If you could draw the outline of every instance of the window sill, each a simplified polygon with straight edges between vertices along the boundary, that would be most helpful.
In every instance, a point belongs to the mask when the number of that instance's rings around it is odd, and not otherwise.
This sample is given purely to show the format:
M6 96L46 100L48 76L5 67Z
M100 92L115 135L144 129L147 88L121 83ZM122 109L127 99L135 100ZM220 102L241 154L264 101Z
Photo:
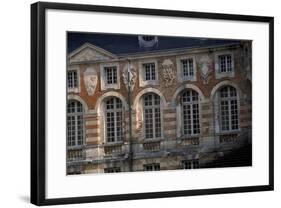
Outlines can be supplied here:
M144 139L140 142L143 143L147 143L160 142L164 140L161 138L152 138L150 139Z
M122 141L118 141L120 142L111 142L102 144L101 147L109 147L122 145L125 143Z
M78 145L76 146L67 146L67 150L73 150L84 149L85 147L85 145Z
M195 83L196 79L195 77L182 77L182 81L181 79L182 82L189 81L194 81Z
M216 79L219 79L229 77L231 78L235 76L235 75L234 71L230 71L232 72L217 72L216 75Z
M152 85L159 85L159 84L158 80L142 80L140 83L140 87L144 87Z
M78 87L74 88L67 88L67 92L70 93L79 93L80 91Z
M189 139L198 138L201 136L198 134L194 135L183 135L179 137L176 138L182 140Z
M185 135L177 138L178 142L178 143L182 143L184 145L193 145L198 146L200 143L200 135Z
M220 136L221 135L226 135L239 134L241 133L241 131L239 128L238 130L228 131L223 132L225 131L223 131L216 134Z

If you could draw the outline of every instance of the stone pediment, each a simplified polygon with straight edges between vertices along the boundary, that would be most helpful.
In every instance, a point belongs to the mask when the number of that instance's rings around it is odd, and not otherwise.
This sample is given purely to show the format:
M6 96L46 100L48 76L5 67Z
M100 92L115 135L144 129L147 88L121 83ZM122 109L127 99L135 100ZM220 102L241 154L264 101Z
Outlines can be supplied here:
M71 53L70 53L68 57L70 63L79 62L92 61L107 60L116 58L117 57L113 54L103 49L88 43L87 43L83 45L82 46Z

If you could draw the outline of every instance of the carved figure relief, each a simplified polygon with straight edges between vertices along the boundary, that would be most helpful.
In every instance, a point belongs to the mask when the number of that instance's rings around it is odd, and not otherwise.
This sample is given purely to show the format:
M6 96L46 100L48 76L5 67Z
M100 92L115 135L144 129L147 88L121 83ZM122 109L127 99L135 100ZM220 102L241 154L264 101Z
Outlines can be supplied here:
M136 80L137 77L136 68L134 65L130 64L129 70L128 67L128 63L123 69L122 78L123 76L123 82L126 87L127 91L128 90L128 86L130 85L130 89L133 90Z
M204 84L208 84L211 72L212 62L211 58L207 55L205 55L201 57L199 61L200 76L203 81Z
M93 95L94 95L97 84L98 78L96 70L93 68L87 68L85 72L84 73L84 81L86 90L88 95L92 96Z
M174 81L176 77L174 69L174 65L172 61L169 59L165 59L162 64L163 74L163 78L165 82L165 86L167 87L173 84L173 80Z

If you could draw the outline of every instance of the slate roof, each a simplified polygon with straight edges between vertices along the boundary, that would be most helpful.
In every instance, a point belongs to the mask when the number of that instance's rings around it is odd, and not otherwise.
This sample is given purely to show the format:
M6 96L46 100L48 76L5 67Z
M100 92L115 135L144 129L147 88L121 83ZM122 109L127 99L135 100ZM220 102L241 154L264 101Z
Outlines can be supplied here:
M68 35L67 47L68 53L70 53L84 44L89 43L104 49L112 53L117 55L138 53L145 52L162 51L175 49L186 48L195 48L206 47L219 46L233 44L238 44L241 42L238 40L222 39L200 38L178 37L158 36L158 45L150 48L143 48L139 47L138 35L131 35L100 33L83 33L69 32Z

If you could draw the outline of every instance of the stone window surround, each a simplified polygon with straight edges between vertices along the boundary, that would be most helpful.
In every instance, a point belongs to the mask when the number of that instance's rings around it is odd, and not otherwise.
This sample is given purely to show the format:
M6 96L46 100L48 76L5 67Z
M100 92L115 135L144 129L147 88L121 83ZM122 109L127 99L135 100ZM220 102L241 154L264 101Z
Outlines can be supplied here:
M111 62L113 63L104 63L100 64L100 76L101 90L103 91L109 89L120 89L120 70L119 63L115 62ZM106 74L104 68L107 67L116 67L117 73L117 83L115 84L107 84L106 81Z
M123 111L127 111L128 109L128 105L125 98L119 93L118 92L110 91L108 92L107 92L100 97L99 98L96 103L96 107L95 108L99 118L98 120L100 135L100 141L102 141L104 145L105 144L114 144L116 143L108 143L106 140L106 128L104 116L105 109L105 103L107 99L111 97L115 97L121 100L122 104L122 107ZM117 141L116 144L119 144L124 142L124 138L121 143ZM127 128L124 126L123 132L125 132L126 129L124 129L125 128ZM127 136L124 134L123 137ZM124 117L123 119L125 119Z
M143 124L141 132L142 132L141 135L142 135L141 140L147 141L151 141L158 140L164 138L164 125L163 108L164 105L162 99L160 95L154 92L148 92L144 94L143 94L140 99L140 104L139 108L141 115L141 120ZM144 104L143 100L146 95L148 95L149 94L155 94L160 97L160 113L161 131L161 137L159 138L146 138L145 133L145 129L144 122L145 124L144 118L145 120L144 109Z
M198 92L192 89L183 89L179 94L179 99L178 97L179 104L181 108L180 110L181 120L181 127L182 125L181 131L181 135L185 137L196 137L200 135L201 129L201 110L200 97ZM189 120L190 120L191 124L192 128L191 126L192 133L190 134L185 134L184 131L186 130L184 126L184 120L183 105L180 100L181 100L182 96L182 93L185 91L189 91L187 90L193 91L197 93L198 100L196 101L191 101L184 104L185 105L190 106L190 110L191 112ZM194 129L195 130L193 122L194 122L194 112L191 111L194 111L194 104L197 104L198 106L198 117L199 115L198 121L199 127L199 131L198 133L194 133ZM192 95L189 96L192 97Z
M87 104L86 103L80 96L72 94L68 94L70 95L67 95L67 100L75 100L81 103L83 107L85 115L86 114L90 113L89 112L89 109Z
M162 138L162 124L163 126L162 118L161 101L161 97L158 95L154 93L147 93L142 96L142 100L143 116L143 121L144 127L143 125L144 131L144 136L145 140L149 140ZM149 109L152 110L152 115L151 113L152 120L152 124L151 122L152 128L152 137L147 138L146 127L145 129L146 124L145 109ZM160 119L160 137L157 137L155 136L157 132L156 131L156 127L155 129L156 123L156 116L155 109L158 109L159 107ZM144 100L146 96L151 95L153 96L151 100L152 104L153 105L146 106L145 104L145 100ZM154 95L156 95L156 99L158 99L157 96L159 97L159 105L155 105L155 99ZM151 129L151 126L150 127Z
M80 93L80 70L79 66L68 66L67 68L67 72L70 71L76 71L77 75L77 87L71 88L68 87L68 83L67 84L67 92L70 93ZM68 77L66 74L66 78ZM66 81L68 82L68 80Z
M76 99L73 97L72 98L68 98L67 102L67 106L70 101L74 101L81 104L82 106L83 112L79 114L79 113L74 115L76 116L78 115L82 115L83 117L82 132L83 130L82 143L82 144L71 146L70 147L67 143L67 149L78 149L82 148L85 144L86 139L86 135L85 120L85 115L86 111L85 106L83 102L80 102L80 100ZM77 134L75 137L75 140L77 140ZM67 112L67 118L69 114ZM67 139L68 141L68 138Z
M220 87L217 93L219 93L218 98L218 102L220 113L220 123L221 131L222 133L227 132L232 132L238 130L238 122L239 118L238 105L238 99L237 94L238 94L236 89L229 85ZM224 112L226 111L228 114L227 118L224 118L223 120L222 111L223 113L222 106L222 102L224 102L224 107L225 106L227 106L227 110L225 109L224 108ZM221 90L225 87L226 87L227 91L227 97L222 97L220 96ZM231 94L231 90L234 89L236 94L236 96L232 96ZM233 119L233 116L237 117L237 126L232 123L236 121L236 119ZM227 120L227 125L229 129L224 129L225 126L223 125ZM237 112L236 113L232 110L234 106L237 108ZM236 103L231 102L233 101L236 101ZM227 104L225 104L226 101Z
M201 137L200 136L202 132L202 112L201 107L203 102L206 102L205 99L206 101L205 97L202 92L196 85L190 84L187 84L180 86L176 91L173 96L171 105L176 107L176 113L177 129L176 134L177 138L181 138L183 135L184 138ZM189 135L191 136L186 135L184 137L183 133L182 125L183 121L182 119L182 115L181 111L182 111L180 103L179 104L178 99L180 95L184 90L193 90L198 93L198 97L199 119L200 133L195 135Z
M179 82L190 81L197 81L197 69L196 60L194 55L183 55L185 56L180 56L176 57L177 69L177 79ZM183 71L181 65L181 60L185 60L186 59L193 59L193 74L195 74L191 77L184 77L183 75Z
M216 79L220 79L226 77L234 77L235 75L235 70L234 66L235 68L234 57L234 52L229 50L225 50L223 51L215 52L215 77ZM232 71L228 72L220 72L219 65L220 64L219 61L219 56L221 56L222 55L231 55L231 65Z
M122 100L121 100L118 98L113 96L109 96L111 97L107 97L103 102L104 108L104 116L105 120L104 125L105 123L105 129L106 143L111 144L118 143L122 142L124 135L123 129L124 113L124 109L122 105ZM114 134L113 138L109 138L108 133L108 126L110 122L107 120L108 118L107 114L108 112L113 113L113 117L111 117L111 119L113 118L114 127L114 131L110 133L114 133ZM113 109L107 109L107 105L106 101L113 99ZM121 126L118 127L122 129L118 129L117 113L120 113L121 111ZM121 108L117 108L117 103L116 103L119 99L121 103ZM118 132L119 132L121 136L118 139ZM109 141L109 139L113 139L113 141Z
M133 105L133 110L137 111L136 112L136 124L144 121L144 115L143 100L144 96L150 93L153 93L159 96L160 98L160 104L161 122L161 136L160 140L164 138L164 121L163 110L167 108L167 105L165 97L164 97L160 91L154 88L146 88L139 92L138 94L135 98ZM143 125L141 131L141 136L139 139L143 141L152 141L159 140L159 138L147 139L145 139L145 129ZM135 129L132 130L135 131Z
M139 70L138 69L139 73L139 86L142 87L146 86L147 85L158 85L159 83L159 78L158 63L156 59L145 59L140 61L139 62L138 66ZM148 63L154 63L155 65L155 80L147 80L143 79L145 78L145 72L143 67L144 66L142 65Z
M223 134L236 133L241 131L240 122L240 101L242 94L241 90L240 89L236 84L231 81L227 80L220 82L215 86L213 88L211 92L210 99L212 101L213 105L212 105L214 109L213 108L214 116L213 114L214 119L213 126L214 124L216 134ZM237 93L237 97L238 115L238 129L229 131L221 131L220 118L219 106L219 102L218 93L221 88L228 85L231 86L235 88Z

